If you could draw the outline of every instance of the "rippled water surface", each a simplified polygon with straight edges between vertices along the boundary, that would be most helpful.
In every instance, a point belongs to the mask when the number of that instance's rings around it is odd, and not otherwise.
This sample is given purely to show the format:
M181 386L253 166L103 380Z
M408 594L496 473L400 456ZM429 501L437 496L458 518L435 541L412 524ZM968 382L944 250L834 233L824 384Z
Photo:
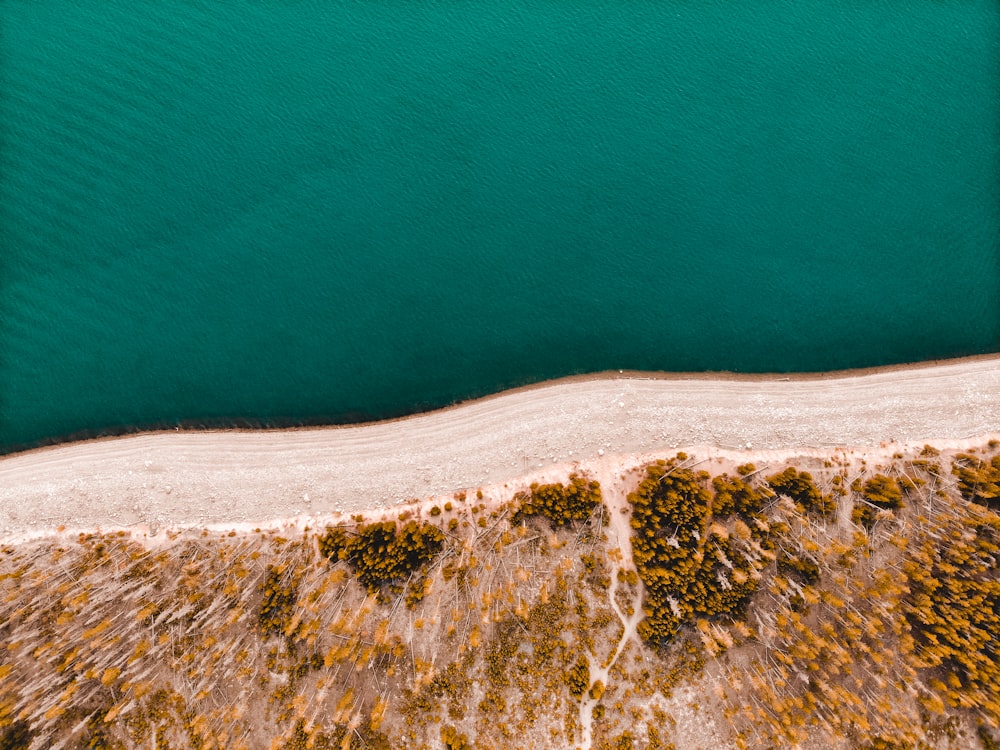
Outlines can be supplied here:
M0 11L0 449L86 430L214 419L341 420L406 412L553 376L612 368L761 371L834 369L1000 350L1000 5L993 0L604 0L374 1L6 0Z

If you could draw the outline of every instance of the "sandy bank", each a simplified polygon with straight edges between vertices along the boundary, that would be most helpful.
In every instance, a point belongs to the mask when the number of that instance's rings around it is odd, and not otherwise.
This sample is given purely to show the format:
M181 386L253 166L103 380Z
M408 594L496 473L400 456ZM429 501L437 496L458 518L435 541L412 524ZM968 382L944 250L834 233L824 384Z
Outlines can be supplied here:
M398 421L354 427L274 431L163 432L47 448L0 459L0 537L12 538L65 526L71 528L253 523L275 518L348 512L391 506L402 501L550 474L578 462L586 468L690 446L760 455L809 454L838 447L988 439L1000 432L1000 358L976 358L929 366L801 379L764 378L646 377L639 373L545 384Z

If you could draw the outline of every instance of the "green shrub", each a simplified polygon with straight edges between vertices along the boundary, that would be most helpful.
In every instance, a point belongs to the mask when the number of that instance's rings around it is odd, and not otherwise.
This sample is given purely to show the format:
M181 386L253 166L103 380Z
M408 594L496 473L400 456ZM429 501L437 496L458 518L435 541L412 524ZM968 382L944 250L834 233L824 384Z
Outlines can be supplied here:
M712 618L724 615L734 617L742 616L744 608L757 587L758 575L751 565L733 548L730 540L711 532L705 540L700 553L702 560L687 588L683 593L683 611L690 611L690 617ZM726 585L721 584L721 580L726 580Z
M362 722L359 727L352 727L346 724L334 723L327 732L315 727L307 730L305 721L300 719L296 723L291 734L280 747L280 750L334 750L345 747L357 747L350 740L358 737L361 747L372 750L389 750L390 746L389 738L383 733L372 728L369 722Z
M633 750L636 746L635 736L630 731L625 731L614 740L611 744L612 750Z
M682 608L687 590L699 567L701 557L698 553L707 523L711 495L705 486L709 474L679 467L675 460L657 462L647 467L646 477L628 498L632 506L633 558L647 593L643 619L639 626L640 637L656 646L663 645L674 637L683 619L691 614L690 607Z
M902 490L898 482L893 478L881 474L873 477L861 485L860 479L851 486L861 493L863 500L857 503L853 509L851 517L853 522L871 530L880 517L890 516L889 511L902 507Z
M588 694L591 699L598 701L602 698L605 692L605 686L602 681L598 680L590 689Z
M979 725L977 728L977 734L983 746L983 750L1000 750L1000 740L997 740L989 728L983 725Z

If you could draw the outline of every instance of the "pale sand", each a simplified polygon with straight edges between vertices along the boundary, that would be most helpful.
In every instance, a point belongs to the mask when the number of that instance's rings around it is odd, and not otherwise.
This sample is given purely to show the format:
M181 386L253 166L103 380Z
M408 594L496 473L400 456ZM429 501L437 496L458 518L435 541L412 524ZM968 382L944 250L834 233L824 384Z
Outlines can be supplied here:
M322 523L335 513L374 512L414 498L426 500L482 486L490 500L498 500L534 479L561 478L576 467L602 477L683 448L698 455L774 462L797 456L828 454L835 449L868 446L873 457L929 442L941 448L971 446L1000 437L1000 358L991 357L872 372L803 378L659 377L634 373L545 384L402 420L352 427L270 431L162 432L41 449L0 459L0 539L14 541L66 529L166 528L192 525L244 529L297 517L297 525Z

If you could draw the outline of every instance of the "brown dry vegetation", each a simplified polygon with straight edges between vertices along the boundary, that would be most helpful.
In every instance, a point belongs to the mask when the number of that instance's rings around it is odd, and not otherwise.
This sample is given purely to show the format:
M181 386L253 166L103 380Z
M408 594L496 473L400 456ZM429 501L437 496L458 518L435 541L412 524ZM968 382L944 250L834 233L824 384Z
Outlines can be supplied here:
M994 512L998 445L950 458L929 450L873 467L843 459L800 467L743 465L712 475L684 454L643 468L630 482L624 510L632 526L631 555L611 541L608 498L592 477L570 476L565 485L537 485L498 508L461 496L422 517L353 522L285 539L274 533L229 536L187 532L158 547L143 545L123 533L36 542L0 548L0 748L486 748L535 747L653 748L686 747L684 716L716 717L719 747L785 747L797 742L851 748L993 747L1000 722L1000 666L995 645L1000 628L1000 518Z

